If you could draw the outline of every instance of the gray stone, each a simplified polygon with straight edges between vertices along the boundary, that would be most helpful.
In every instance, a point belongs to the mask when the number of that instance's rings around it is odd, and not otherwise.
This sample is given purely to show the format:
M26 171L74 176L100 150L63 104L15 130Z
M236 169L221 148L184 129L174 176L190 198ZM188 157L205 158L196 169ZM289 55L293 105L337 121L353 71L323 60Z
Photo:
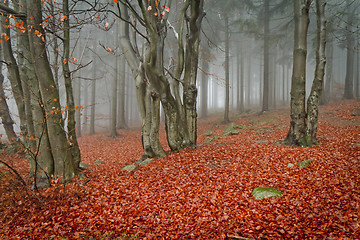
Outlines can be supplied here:
M214 139L215 138L207 137L204 142L204 144L206 144L211 143Z
M292 168L290 167L296 166L292 163L288 163L287 166L287 167Z
M133 171L137 169L137 166L135 165L128 165L124 167L123 170L129 171L129 172Z
M100 160L95 160L94 163L96 165L104 164L104 162Z
M144 160L140 163L139 164L139 165L144 166L148 164L153 161L153 158L148 158Z
M311 159L303 161L297 163L297 165L301 168L307 168L309 165L314 159Z
M82 168L86 169L86 168L90 167L90 165L86 163L82 162L80 162L79 166Z
M213 134L213 133L210 129L208 132L203 135L206 136L212 136Z

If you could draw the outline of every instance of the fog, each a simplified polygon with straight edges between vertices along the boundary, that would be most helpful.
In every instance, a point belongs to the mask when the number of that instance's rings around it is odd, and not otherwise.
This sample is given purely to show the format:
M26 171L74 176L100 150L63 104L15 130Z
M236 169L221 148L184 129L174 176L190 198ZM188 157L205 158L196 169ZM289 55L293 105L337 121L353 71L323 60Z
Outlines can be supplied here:
M203 21L200 48L200 54L197 85L198 89L197 107L200 113L202 107L206 107L209 114L224 112L226 90L225 77L225 51L224 14L228 14L229 20L229 64L230 108L231 116L237 116L245 111L261 111L263 100L264 64L264 34L263 17L264 13L262 1L253 1L255 8L248 7L242 2L226 9L222 8L221 0L205 2L206 17ZM71 58L75 59L70 66L72 71L73 83L77 112L80 116L80 124L82 135L90 134L91 110L95 106L95 133L108 133L110 129L112 114L111 107L113 103L112 97L113 83L114 78L118 78L118 99L120 95L119 89L121 72L119 68L121 59L125 57L119 43L117 26L119 19L111 13L98 13L102 16L98 19L94 18L71 30ZM274 10L270 17L269 84L270 91L269 102L270 109L289 107L292 70L292 58L294 37L292 3L279 7L276 12L274 8L283 1L273 0L269 7ZM334 29L328 32L329 40L326 47L333 47L333 55L330 69L332 75L330 92L326 94L333 99L343 98L346 70L348 47L345 40L345 30L350 31L355 40L355 44L352 49L359 59L359 14L355 17L350 29L349 24L346 19L346 4L350 4L358 14L360 2L356 1L339 1L331 0L327 7L328 21ZM125 105L124 111L127 127L140 127L140 120L133 76L130 69L126 63L125 74ZM315 57L316 22L315 7L311 8L308 40L306 86L308 95L314 77ZM66 120L66 106L64 82L61 69L61 65L52 48L55 40L51 33L47 33L49 59L52 65L54 74L58 73L58 85L61 96L60 102L63 108L63 115ZM16 106L8 79L5 64L1 64L5 78L4 87L16 131L19 133L19 120ZM167 50L164 54L166 65L172 59L176 39L171 29L168 29L166 41ZM176 0L171 7L169 23L175 25L178 17L176 13L180 7ZM355 95L359 93L359 60L355 61L354 90ZM12 35L11 39L15 57L17 56L16 45L16 30L12 30ZM204 48L209 52L209 56L206 60L208 65L207 71L202 60ZM140 53L143 48L144 39L137 34L137 40ZM1 123L0 128L1 140L7 139ZM95 82L95 102L92 102L92 86ZM202 81L207 81L205 93ZM145 30L139 26L139 31ZM115 57L118 63L115 67ZM114 75L117 67L117 76ZM76 90L80 85L80 91Z

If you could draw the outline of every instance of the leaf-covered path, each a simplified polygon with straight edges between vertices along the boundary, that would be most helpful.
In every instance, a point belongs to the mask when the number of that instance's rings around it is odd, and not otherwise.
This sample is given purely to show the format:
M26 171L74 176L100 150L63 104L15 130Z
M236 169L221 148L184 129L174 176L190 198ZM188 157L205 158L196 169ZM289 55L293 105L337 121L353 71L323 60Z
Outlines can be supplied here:
M116 140L102 135L80 138L83 162L91 165L81 178L65 186L56 182L50 189L42 190L39 199L21 187L11 174L1 176L0 197L0 239L227 239L239 237L254 239L360 239L360 116L352 116L360 107L360 101L343 101L335 105L320 107L319 137L320 145L309 148L301 148L282 146L279 141L286 136L289 121L287 111L279 110L258 116L254 114L243 115L234 123L241 126L238 134L222 137L225 125L218 125L219 119L200 121L199 134L199 147L170 154L130 173L121 169L126 165L134 162L141 157L141 139L139 130L124 130ZM282 196L255 200L251 193L255 187L274 187L283 192ZM14 155L3 158L26 176L26 161ZM218 139L202 145L210 129ZM307 168L297 166L298 162L313 159ZM8 171L5 167L0 167L1 172ZM99 159L103 164L94 164Z

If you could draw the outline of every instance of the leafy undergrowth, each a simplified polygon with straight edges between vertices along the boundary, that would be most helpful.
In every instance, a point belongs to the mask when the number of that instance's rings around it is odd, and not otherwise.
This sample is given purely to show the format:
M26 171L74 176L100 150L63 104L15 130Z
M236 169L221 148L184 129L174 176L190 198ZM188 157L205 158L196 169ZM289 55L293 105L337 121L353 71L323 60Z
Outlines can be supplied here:
M80 138L83 162L90 164L89 170L66 186L55 182L52 187L35 194L25 188L9 173L3 174L0 184L0 225L0 239L227 239L239 237L254 239L360 239L360 116L352 116L354 109L360 108L360 101L343 101L334 105L321 107L318 137L321 144L310 148L284 147L280 142L287 134L289 120L287 110L272 111L258 116L250 113L242 115L235 123L243 126L237 135L230 135L192 149L170 154L130 173L122 169L126 164L133 163L141 157L141 139L139 130L122 130L118 138L114 139L101 135ZM221 125L214 118L199 122L199 144L206 140L204 134L211 130L215 136L221 136L226 125ZM274 187L282 192L282 196L255 200L251 193L255 187ZM1 156L26 178L27 173L26 161L17 155ZM306 160L312 160L307 168L298 167L297 163ZM93 164L97 159L105 164ZM8 171L4 166L0 172Z

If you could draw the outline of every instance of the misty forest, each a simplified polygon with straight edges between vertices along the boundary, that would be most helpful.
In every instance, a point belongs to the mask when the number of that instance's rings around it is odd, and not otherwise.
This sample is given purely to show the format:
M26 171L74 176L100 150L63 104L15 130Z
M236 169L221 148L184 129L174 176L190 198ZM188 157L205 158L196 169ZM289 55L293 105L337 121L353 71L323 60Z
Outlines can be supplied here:
M0 233L0 239L215 239L360 239L360 29L360 0L74 0L0 0L0 7Z

